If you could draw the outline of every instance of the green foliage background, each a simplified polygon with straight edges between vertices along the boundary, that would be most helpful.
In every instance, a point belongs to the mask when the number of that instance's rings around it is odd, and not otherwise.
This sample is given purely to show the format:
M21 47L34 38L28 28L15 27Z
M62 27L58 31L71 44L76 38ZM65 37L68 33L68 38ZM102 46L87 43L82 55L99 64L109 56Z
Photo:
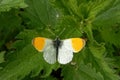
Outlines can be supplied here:
M120 80L120 38L120 0L25 0L27 1L21 0L0 0L0 80ZM58 36L61 31L65 28L65 31L60 35L60 39L63 39L75 37L81 37L86 39L86 45L82 51L74 55L73 61L69 64L63 65L57 63L52 65L45 62L43 58L43 54L35 50L31 43L33 38L39 36L55 39L56 36L51 33L55 33Z

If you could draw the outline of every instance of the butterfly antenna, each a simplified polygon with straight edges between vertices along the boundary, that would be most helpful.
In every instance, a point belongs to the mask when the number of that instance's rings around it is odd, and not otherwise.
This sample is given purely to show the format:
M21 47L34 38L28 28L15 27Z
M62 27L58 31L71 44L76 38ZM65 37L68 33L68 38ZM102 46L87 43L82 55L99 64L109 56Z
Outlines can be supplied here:
M61 33L57 35L54 33L53 32L49 27L48 30L52 35L56 36L56 38L60 38L58 37L64 32L66 28L65 28L60 32Z
M64 32L66 28L64 28L57 37L58 37Z
M54 34L53 32L49 27L48 30L52 35L56 36L55 32Z

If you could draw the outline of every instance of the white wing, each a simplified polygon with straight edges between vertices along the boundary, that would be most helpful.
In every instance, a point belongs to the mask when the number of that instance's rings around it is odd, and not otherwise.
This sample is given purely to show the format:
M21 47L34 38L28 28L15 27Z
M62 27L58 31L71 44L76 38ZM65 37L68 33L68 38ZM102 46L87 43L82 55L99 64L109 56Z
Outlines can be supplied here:
M67 40L63 40L61 46L59 47L58 54L58 62L62 64L66 64L70 62L71 60L72 62L73 54L73 49L71 45L71 40L69 39L65 39Z
M45 46L43 52L44 53L43 56L46 62L51 63L49 64L54 64L56 61L56 50L53 44L53 41L49 39L46 39L45 44Z

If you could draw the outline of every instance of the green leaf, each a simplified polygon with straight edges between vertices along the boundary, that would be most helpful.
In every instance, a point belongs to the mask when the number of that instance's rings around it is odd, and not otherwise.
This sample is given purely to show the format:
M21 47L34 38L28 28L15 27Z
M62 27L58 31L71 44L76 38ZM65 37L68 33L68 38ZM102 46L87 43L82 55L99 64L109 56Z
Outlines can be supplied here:
M0 52L0 63L4 62L4 57L5 51L1 51L3 52Z
M102 73L96 72L97 71L93 68L92 68L91 64L89 64L85 65L82 61L81 64L78 65L78 64L71 66L73 65L67 65L63 67L62 76L63 76L65 80L104 80L103 76L100 74Z
M89 45L90 54L91 52L93 56L93 61L92 62L93 64L96 68L96 70L100 71L100 72L104 77L105 80L117 80L120 78L118 76L114 74L114 71L110 68L105 60L103 55L105 54L105 49L104 44L99 44L95 42L94 43Z
M110 8L101 14L97 16L93 23L94 26L92 27L95 29L99 30L99 31L101 35L102 39L108 43L108 42L114 44L114 45L119 47L120 45L119 41L120 43L120 38L118 37L120 34L120 30L119 26L120 22L120 4L118 4Z
M115 72L119 74L120 70L120 62L119 64L120 60L120 56L115 56L114 59L116 61L112 62L115 64L113 64L116 68L118 70Z
M0 52L0 63L3 63L5 61L4 58L5 51L1 51L3 52ZM1 67L0 65L0 69L3 69L2 65Z
M41 0L33 1L35 0L31 1L33 0L29 1L25 1L29 4L27 5L31 5L29 7L25 9L24 16L26 16L31 20L29 25L32 26L27 28L34 29L35 29L39 32L41 36L47 37L50 38L48 37L55 39L57 35L58 36L62 31L62 34L58 37L63 38L76 37L76 36L80 37L82 35L80 31L80 28L79 30L77 26L80 25L76 23L76 19L74 17L68 16L62 16L62 14L58 13L60 11L58 11L54 8L51 6L50 2L46 1L48 0L39 1ZM71 31L71 27L73 27L72 29ZM65 31L63 31L64 29L65 27ZM67 35L66 36L66 37L63 36Z
M3 48L3 46L7 45L5 46L9 49L14 37L20 32L20 30L24 29L22 28L24 27L20 26L22 21L21 20L19 16L17 16L18 14L16 11L12 10L9 12L1 13L0 18L0 50L4 49Z
M95 19L97 18L95 17L103 13L111 7L114 7L112 6L116 4L118 0L98 0L100 1L96 1L90 2L90 8L91 12L90 10L90 16L88 17Z
M30 7L26 8L26 10L24 14L24 15L30 19L31 20L30 23L31 21L30 25L32 25L34 29L35 28L40 30L46 27L55 27L58 17L57 16L59 15L55 9L53 8L48 0L26 0L26 2L29 6Z
M28 6L24 3L24 0L0 0L0 12L3 12L8 11L12 8L24 8Z

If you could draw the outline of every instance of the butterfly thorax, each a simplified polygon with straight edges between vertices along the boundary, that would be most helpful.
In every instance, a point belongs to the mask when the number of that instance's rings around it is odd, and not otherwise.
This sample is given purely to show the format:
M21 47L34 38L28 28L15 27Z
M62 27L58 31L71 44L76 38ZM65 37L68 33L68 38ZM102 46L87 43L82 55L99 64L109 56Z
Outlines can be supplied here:
M61 46L61 42L59 38L56 38L53 42L54 47L57 48Z

